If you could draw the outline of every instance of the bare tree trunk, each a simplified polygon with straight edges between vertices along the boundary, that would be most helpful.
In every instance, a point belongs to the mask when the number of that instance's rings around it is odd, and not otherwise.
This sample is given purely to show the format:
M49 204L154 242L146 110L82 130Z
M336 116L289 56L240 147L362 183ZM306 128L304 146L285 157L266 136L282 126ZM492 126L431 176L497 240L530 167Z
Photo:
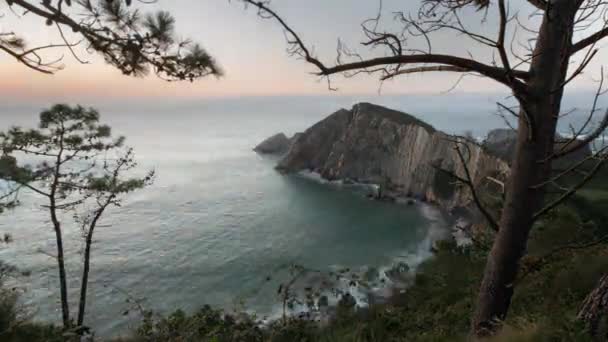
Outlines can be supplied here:
M586 298L578 315L578 319L582 320L588 327L592 335L598 338L608 339L608 335L602 336L597 336L600 332L600 325L602 318L608 316L608 275L601 278L597 286ZM606 334L606 330L602 333Z
M519 114L518 133L516 152L507 188L507 194L500 222L500 228L488 258L477 302L477 310L473 320L472 333L479 338L494 334L500 327L500 323L506 318L514 290L513 285L516 278L520 260L526 251L528 237L534 221L534 214L542 207L544 198L544 189L533 187L551 176L551 162L547 157L552 155L558 116L560 108L571 48L572 28L576 6L574 1L566 0L554 0L546 12L540 31L531 66L532 77L528 83L528 88L525 94L518 94L522 109Z
M84 262L81 283L80 296L78 316L77 322L77 326L81 327L83 325L86 306L87 293L89 272L90 270L90 261L92 238L92 231L87 236L85 241Z

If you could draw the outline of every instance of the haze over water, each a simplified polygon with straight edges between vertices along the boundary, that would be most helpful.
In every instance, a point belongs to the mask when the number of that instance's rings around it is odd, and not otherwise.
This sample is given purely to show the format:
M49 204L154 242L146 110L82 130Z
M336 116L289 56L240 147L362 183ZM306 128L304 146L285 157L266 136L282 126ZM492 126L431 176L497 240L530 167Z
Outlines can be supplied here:
M123 207L109 211L96 234L93 254L88 319L100 335L114 335L126 331L136 317L125 301L128 297L145 298L145 307L164 313L180 308L190 311L208 303L229 309L242 299L246 309L266 316L277 312L276 285L286 277L285 266L293 262L323 271L344 267L363 271L370 267L384 269L401 261L414 265L430 256L429 247L438 230L445 231L446 221L431 208L424 206L402 206L369 200L363 195L301 177L280 175L273 168L277 159L257 155L250 149L268 136L282 131L289 135L303 130L341 107L349 108L355 103L366 99L344 97L279 97L217 100L195 103L131 103L127 105L99 105L102 121L111 125L116 135L125 135L129 146L134 147L142 173L155 168L158 178L153 186L130 196ZM23 206L0 216L0 232L11 232L16 242L0 251L0 258L32 273L22 280L27 283L26 302L38 308L37 319L51 319L59 308L55 261L45 253L54 253L54 236L45 213L30 194L23 194ZM445 131L459 133L470 130L477 136L502 125L501 119L491 114L495 107L490 98L472 101L467 97L391 97L367 99L379 104L411 113ZM3 130L14 124L32 126L42 106L16 106L0 110L0 126ZM79 276L79 231L67 228L70 275ZM75 290L80 284L72 280L68 285Z

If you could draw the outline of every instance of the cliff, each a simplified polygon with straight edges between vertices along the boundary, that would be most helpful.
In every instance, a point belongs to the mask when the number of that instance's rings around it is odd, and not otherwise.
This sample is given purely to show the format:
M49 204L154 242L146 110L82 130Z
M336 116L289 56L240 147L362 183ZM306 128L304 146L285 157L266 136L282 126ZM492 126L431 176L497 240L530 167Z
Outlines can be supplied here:
M341 109L308 129L293 141L287 153L277 166L280 171L290 173L306 170L317 172L326 179L347 179L358 182L378 184L386 196L412 196L436 203L447 209L464 208L471 207L471 195L466 187L456 185L451 177L437 169L437 167L447 169L460 175L464 175L464 171L448 135L435 129L428 124L410 115L404 113L368 103L361 103L354 106L351 110ZM498 158L486 154L481 147L469 143L464 150L470 151L467 165L476 184L486 183L487 176L498 176L509 171L507 164Z

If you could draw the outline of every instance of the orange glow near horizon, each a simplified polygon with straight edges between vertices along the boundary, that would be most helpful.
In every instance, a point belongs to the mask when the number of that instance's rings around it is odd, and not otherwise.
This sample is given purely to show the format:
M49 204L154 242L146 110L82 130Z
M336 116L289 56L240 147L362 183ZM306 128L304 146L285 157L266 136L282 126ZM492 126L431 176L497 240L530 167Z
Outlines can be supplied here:
M331 86L339 86L339 92L328 91L326 83L299 69L290 71L292 62L279 62L272 64L272 72L269 66L261 67L257 70L247 70L238 68L228 69L225 77L218 79L213 77L193 82L166 82L152 75L142 78L128 77L102 62L94 64L80 65L72 64L53 75L47 75L29 69L15 62L4 60L0 66L0 93L4 97L19 101L38 99L66 100L78 98L87 98L110 99L167 97L172 98L204 98L250 96L313 95L371 95L379 93L377 80L365 77L347 80L336 78ZM439 91L449 88L450 80L438 75L427 75L423 77L412 77L405 81L392 82L384 84L381 92L386 94L397 93L419 94L438 93L438 84L442 85ZM493 92L501 90L499 86L473 79L466 84L466 91L483 92Z
M3 96L15 99L24 100L34 98L55 98L96 97L101 98L156 97L160 96L177 98L237 96L242 95L276 95L324 93L326 90L312 79L306 80L302 77L278 78L258 78L253 75L241 75L237 78L228 73L225 77L219 79L211 77L193 82L167 82L159 79L152 75L142 78L127 77L111 67L103 64L77 65L71 65L53 75L47 75L28 69L17 63L6 63L0 66L0 72L3 76L0 80L0 91ZM310 83L308 89L301 86L302 83Z

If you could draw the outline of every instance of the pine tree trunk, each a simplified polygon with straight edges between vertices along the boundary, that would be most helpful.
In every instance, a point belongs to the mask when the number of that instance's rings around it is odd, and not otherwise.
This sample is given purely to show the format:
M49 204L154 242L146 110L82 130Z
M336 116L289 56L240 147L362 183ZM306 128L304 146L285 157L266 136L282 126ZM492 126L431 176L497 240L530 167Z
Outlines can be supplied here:
M65 268L64 255L63 241L61 227L60 223L56 216L54 205L54 201L52 201L51 210L51 217L54 227L56 238L57 255L57 259L60 283L60 291L62 314L62 318L64 329L69 329L71 324L70 319L68 298L67 289L67 280Z
M82 327L84 322L84 318L86 307L88 280L90 269L90 261L92 238L92 231L87 236L86 243L85 241L84 261L81 283L80 295L79 308L77 322L77 327Z
M526 251L528 237L534 221L534 214L543 206L544 190L532 187L548 179L551 174L551 162L546 159L552 153L557 121L563 94L562 86L566 77L572 40L572 26L576 9L575 1L563 0L553 0L541 26L530 70L532 76L527 85L527 89L524 94L519 94L522 107L519 115L517 145L507 189L506 199L499 224L500 228L488 258L477 302L477 308L472 324L472 334L478 337L493 335L500 327L502 321L506 318L514 290L513 285L516 278L520 260Z
M603 318L608 317L608 275L605 275L599 282L597 286L586 298L578 315L578 319L582 320L587 326L589 329L591 334L599 339L608 340L608 335L606 331L603 332L604 336L600 336L600 324Z
M78 327L82 327L84 322L84 318L86 310L86 304L88 285L88 281L90 270L90 266L91 248L93 240L93 236L97 223L107 207L115 197L115 193L108 198L106 203L98 210L90 224L86 237L85 243L84 262L83 271L81 281L79 308L77 322Z

